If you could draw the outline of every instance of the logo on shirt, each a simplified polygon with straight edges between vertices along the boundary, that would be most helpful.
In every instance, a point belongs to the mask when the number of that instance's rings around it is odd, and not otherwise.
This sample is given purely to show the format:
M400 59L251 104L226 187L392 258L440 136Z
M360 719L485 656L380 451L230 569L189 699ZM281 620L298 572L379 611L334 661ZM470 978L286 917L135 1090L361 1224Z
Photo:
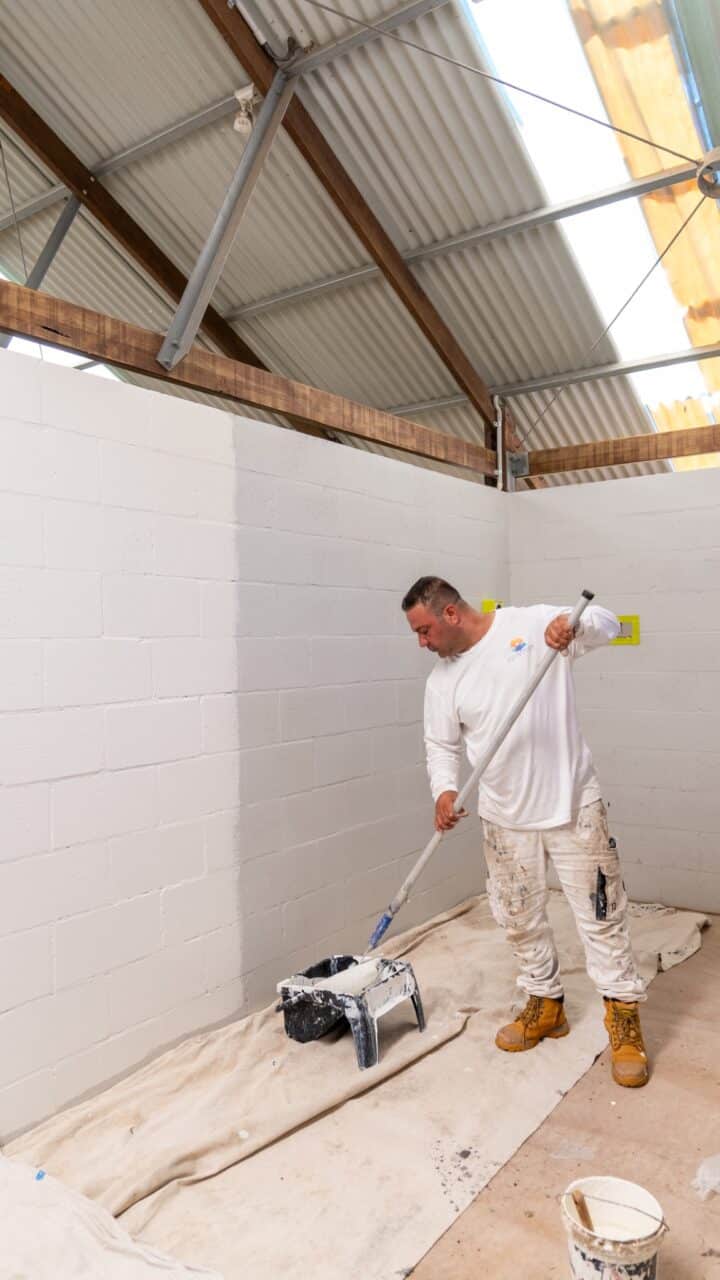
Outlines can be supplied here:
M518 654L528 647L528 643L525 639L518 637L510 641L510 647L514 654Z

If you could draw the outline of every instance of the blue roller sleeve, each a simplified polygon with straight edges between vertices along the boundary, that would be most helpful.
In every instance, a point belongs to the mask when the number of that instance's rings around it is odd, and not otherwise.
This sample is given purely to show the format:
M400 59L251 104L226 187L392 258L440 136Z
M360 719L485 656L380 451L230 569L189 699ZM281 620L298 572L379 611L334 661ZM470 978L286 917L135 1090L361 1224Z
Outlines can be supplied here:
M393 915L389 912L385 912L381 917L370 939L368 946L368 952L375 949L390 926L393 920Z

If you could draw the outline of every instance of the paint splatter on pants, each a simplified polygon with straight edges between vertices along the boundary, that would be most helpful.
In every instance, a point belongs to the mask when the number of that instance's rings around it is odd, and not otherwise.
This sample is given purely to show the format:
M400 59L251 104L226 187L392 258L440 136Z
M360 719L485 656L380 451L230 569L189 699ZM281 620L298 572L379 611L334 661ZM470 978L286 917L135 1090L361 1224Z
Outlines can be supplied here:
M489 900L494 919L506 932L521 970L517 985L529 994L557 998L563 994L558 956L546 911L547 896L546 867L549 856L572 909L585 954L588 974L602 996L632 1002L646 999L644 983L638 973L631 948L626 919L627 899L616 848L610 845L605 804L600 800L582 808L574 822L562 827L540 830L521 830L501 828L483 819Z

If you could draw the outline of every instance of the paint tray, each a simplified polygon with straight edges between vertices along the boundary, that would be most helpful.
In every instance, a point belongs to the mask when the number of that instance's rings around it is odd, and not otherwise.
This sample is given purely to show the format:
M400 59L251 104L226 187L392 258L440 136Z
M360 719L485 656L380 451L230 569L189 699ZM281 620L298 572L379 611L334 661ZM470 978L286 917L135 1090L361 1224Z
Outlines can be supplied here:
M343 1022L349 1025L353 1035L358 1062L361 1068L375 1065L378 1060L377 1019L406 998L412 1001L420 1030L424 1029L425 1022L421 999L412 967L407 961L353 955L334 955L278 984L277 990L281 998L278 1009L283 1011L286 1035L299 1042L306 1043L320 1038Z

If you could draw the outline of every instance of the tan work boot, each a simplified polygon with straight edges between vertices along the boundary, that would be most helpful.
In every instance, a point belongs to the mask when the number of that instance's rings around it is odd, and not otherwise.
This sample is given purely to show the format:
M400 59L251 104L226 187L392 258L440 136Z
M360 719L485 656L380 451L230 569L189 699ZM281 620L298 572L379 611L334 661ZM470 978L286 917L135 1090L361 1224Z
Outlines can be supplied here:
M640 1087L646 1084L649 1078L648 1059L644 1045L637 1002L631 1003L605 998L606 1011L604 1021L609 1036L612 1053L612 1076L619 1085L626 1087Z
M559 1038L569 1033L569 1027L565 1015L563 998L557 999L530 995L525 1007L516 1020L500 1029L496 1036L495 1042L498 1048L510 1052L518 1052L532 1049L544 1038Z

